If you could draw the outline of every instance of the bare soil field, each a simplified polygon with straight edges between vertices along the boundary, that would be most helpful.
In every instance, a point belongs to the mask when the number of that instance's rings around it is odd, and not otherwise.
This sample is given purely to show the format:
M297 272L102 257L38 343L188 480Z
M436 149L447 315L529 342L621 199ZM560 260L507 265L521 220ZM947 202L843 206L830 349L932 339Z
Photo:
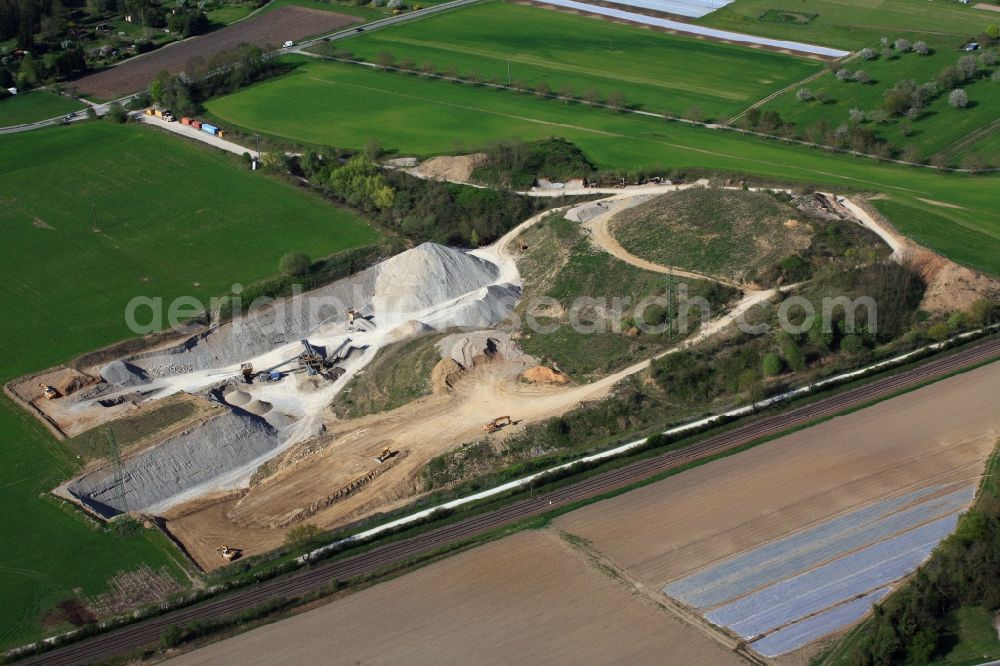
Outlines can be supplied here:
M399 663L416 664L465 663L487 664L515 663L580 664L582 654L589 663L668 663L721 666L741 664L743 660L693 627L689 627L623 581L598 567L592 559L550 530L523 532L482 546L286 620L269 625L182 656L170 662L179 665L226 663Z
M335 12L294 6L288 6L264 13L200 37L193 38L169 45L148 54L131 59L117 66L81 78L70 84L78 93L104 100L114 99L144 89L160 71L165 70L173 74L182 71L188 62L196 58L210 59L217 54L229 51L244 43L264 47L280 46L286 40L298 40L305 37L332 31L363 21L358 17L341 14Z
M589 506L557 519L555 527L591 540L594 548L644 584L656 588L716 561L827 520L845 511L932 484L977 480L1000 432L1000 363L995 363L801 431L612 499Z

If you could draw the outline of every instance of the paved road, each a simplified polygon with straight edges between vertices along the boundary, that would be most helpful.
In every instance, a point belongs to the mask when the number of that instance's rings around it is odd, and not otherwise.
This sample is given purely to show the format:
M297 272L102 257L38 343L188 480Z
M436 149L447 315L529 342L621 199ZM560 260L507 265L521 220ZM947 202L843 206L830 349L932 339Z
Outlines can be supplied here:
M207 144L219 149L239 155L248 153L253 157L259 158L259 153L255 150L243 146L237 143L212 135L190 126L182 124L178 121L168 122L154 116L149 116L141 112L132 112L132 116L136 121L151 125Z
M761 438L771 436L812 420L832 415L905 388L938 378L977 363L1000 358L1000 338L991 338L973 346L890 376L875 380L784 413L760 417L726 432L707 437L689 446L625 465L567 486L524 499L503 507L341 560L321 563L285 576L155 618L27 659L26 663L42 663L57 666L104 660L157 642L163 631L171 625L211 619L252 608L270 599L296 597L320 588L335 579L343 580L382 569L468 538L547 511L562 505L600 495L686 464L742 446Z

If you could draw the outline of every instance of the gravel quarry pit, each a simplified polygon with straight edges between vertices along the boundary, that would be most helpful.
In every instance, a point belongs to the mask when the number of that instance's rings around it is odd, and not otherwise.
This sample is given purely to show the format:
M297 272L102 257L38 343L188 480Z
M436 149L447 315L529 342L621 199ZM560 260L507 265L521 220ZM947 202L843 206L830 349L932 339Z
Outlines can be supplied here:
M256 468L287 448L322 434L331 398L386 345L426 332L494 326L509 315L521 294L516 272L500 255L490 259L427 242L354 275L318 289L257 307L246 303L240 317L163 349L155 349L112 361L94 371L103 381L61 402L81 421L114 410L144 405L181 392L212 397L225 412L123 459L119 474L111 465L86 472L57 490L105 518L127 511L158 513L201 496L245 487ZM300 340L307 340L334 363L327 376L307 376L296 361L281 368L279 381L243 383L239 364L251 362L256 373L298 356L304 350ZM357 308L364 318L348 326L346 308Z

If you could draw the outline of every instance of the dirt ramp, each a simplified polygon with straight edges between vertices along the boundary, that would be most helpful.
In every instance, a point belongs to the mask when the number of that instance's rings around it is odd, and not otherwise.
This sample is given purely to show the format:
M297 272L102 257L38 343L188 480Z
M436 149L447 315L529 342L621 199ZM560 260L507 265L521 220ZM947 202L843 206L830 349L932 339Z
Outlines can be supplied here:
M112 465L107 465L78 477L59 489L56 493L72 498L102 517L109 518L127 511L155 512L173 499L197 488L204 491L231 486L240 478L243 468L280 445L281 439L276 429L261 418L249 414L226 411L123 460L119 471Z

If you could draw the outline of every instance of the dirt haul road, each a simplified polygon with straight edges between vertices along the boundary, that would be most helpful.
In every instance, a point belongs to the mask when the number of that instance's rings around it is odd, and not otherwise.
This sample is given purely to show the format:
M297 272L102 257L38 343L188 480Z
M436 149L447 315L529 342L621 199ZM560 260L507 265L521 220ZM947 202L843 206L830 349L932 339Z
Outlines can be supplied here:
M647 663L659 661L697 666L725 666L746 663L729 650L672 616L650 599L634 594L628 586L598 568L584 553L551 531L523 532L451 558L328 605L185 655L169 662L181 666L222 663L331 663L375 663L437 664L446 663L507 664L513 663L578 664L583 653L590 663Z

